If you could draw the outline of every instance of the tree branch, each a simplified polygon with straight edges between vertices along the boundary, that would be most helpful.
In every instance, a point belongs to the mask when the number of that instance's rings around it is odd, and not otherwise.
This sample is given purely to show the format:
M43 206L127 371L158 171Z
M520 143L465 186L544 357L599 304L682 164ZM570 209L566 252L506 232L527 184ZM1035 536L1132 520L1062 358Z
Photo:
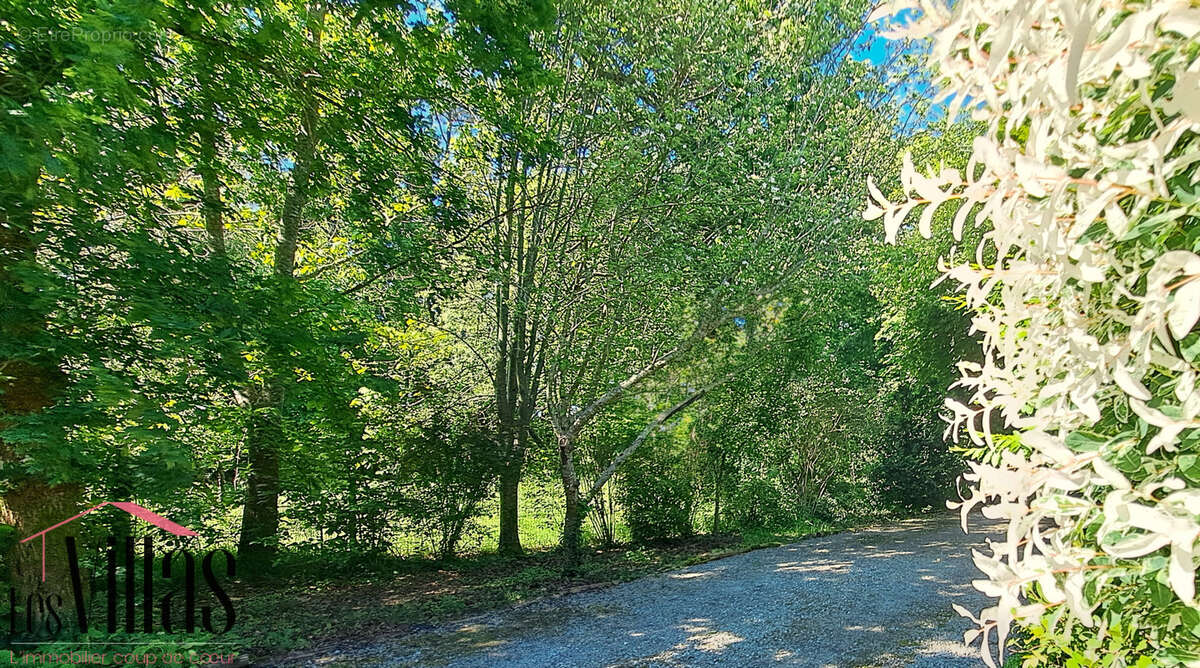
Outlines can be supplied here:
M639 434L625 449L621 451L596 479L584 498L584 506L589 505L599 493L607 482L615 473L619 466L637 450L659 426L703 397L709 391L718 385L727 381L727 376L694 392L686 398L672 406L660 412Z

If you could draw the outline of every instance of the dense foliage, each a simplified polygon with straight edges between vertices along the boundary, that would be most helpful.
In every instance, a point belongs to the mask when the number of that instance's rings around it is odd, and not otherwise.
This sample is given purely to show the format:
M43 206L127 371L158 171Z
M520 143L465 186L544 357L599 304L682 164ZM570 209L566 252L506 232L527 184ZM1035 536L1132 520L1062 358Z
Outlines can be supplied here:
M917 239L881 250L858 213L866 175L895 180L902 146L915 147L923 162L962 162L972 126L946 126L915 135L902 121L911 110L890 81L901 47L884 47L885 59L863 56L865 0L669 0L257 4L128 0L0 0L0 331L0 518L11 575L33 590L63 587L65 558L51 544L46 582L34 578L39 554L10 544L102 500L135 500L237 552L243 575L308 558L358 564L388 555L449 557L471 550L510 552L560 543L573 563L587 542L608 544L833 522L941 507L962 464L940 439L935 415L964 343L961 305L924 289L935 276L936 244Z
M974 618L990 665L989 635L994 635L1001 651L1014 623L1020 628L1025 665L1175 666L1200 663L1200 606L1196 598L1197 542L1200 538L1200 488L1196 383L1200 309L1200 209L1196 207L1200 135L1200 10L1194 2L991 3L964 1L948 6L923 0L913 34L938 33L930 57L940 65L943 89L987 124L965 172L947 168L925 174L906 164L899 203L873 188L867 217L882 217L890 240L919 208L918 230L930 237L935 210L957 208L951 229L958 240L968 220L987 229L973 258L952 255L945 274L957 283L983 341L983 358L959 363L966 400L948 398L954 436L968 435L974 447L969 496L961 504L963 515L980 504L986 517L1007 521L1006 536L974 559L987 578L977 586L998 601Z

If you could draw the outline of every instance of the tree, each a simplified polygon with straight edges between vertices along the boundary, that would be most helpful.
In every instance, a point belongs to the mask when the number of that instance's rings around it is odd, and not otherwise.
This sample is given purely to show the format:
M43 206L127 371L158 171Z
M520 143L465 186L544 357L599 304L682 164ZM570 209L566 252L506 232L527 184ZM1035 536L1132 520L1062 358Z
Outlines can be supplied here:
M835 185L818 169L835 160L838 130L826 124L833 113L871 115L850 92L861 70L850 64L823 77L819 64L843 56L858 18L854 6L822 6L830 21L813 27L802 50L775 48L797 25L795 17L746 10L749 16L771 16L767 21L715 19L716 6L701 4L645 8L623 38L604 37L599 50L610 55L596 65L600 99L586 107L589 115L624 131L585 143L576 153L588 186L576 198L592 203L587 212L592 221L571 262L576 277L553 324L546 379L548 409L557 440L567 512L563 543L569 553L576 551L584 504L605 484L603 477L581 493L574 462L577 440L593 420L629 392L645 389L662 377L665 369L704 359L712 339L731 336L734 318L761 308L765 299L787 276L802 247L785 231L799 223L822 220L828 209L795 219L789 206ZM694 378L696 391L720 379ZM681 410L700 397L677 397ZM827 144L815 135L827 129ZM751 177L738 179L731 168Z
M157 218L142 220L141 212L167 209L157 188L177 164L171 154L173 138L153 95L168 79L164 64L152 57L160 18L143 7L120 3L101 13L92 3L81 3L75 13L44 6L7 8L0 80L6 177L0 193L0 310L4 336L0 348L0 456L5 468L3 521L27 535L77 513L84 487L99 462L120 460L118 475L130 475L149 459L171 464L157 478L160 483L178 479L180 453L161 425L166 415L147 398L163 388L141 376L148 366L170 374L170 369L157 363L196 343L184 314L202 299L191 280L207 273L194 256L168 261L152 255L152 248L179 243L179 234ZM17 548L9 564L22 591L62 595L67 582L62 544L47 545L47 582L41 582L33 551ZM78 437L88 430L112 431L117 424L122 434L107 441Z
M413 307L448 233L464 223L460 198L438 165L445 145L438 142L433 111L471 109L481 117L494 117L495 91L507 88L519 70L538 80L528 37L548 15L545 3L517 3L510 7L451 4L439 12L401 7L307 5L241 9L201 4L182 8L132 3L78 3L56 8L40 3L7 12L0 93L5 109L6 179L0 204L3 226L0 277L6 333L0 352L6 523L27 534L71 515L85 494L167 499L197 472L223 485L247 483L239 547L251 562L269 558L278 539L281 478L292 441L312 435L311 424L341 425L357 386L339 382L323 394L305 390L311 369L345 381L364 338L339 334L349 321L362 321L363 294L383 305ZM14 563L31 590L35 587L23 551ZM420 265L419 278L396 282L395 275ZM463 70L494 80L495 86L478 86ZM181 445L182 433L203 437L201 444ZM219 509L192 507L188 513L221 514ZM323 48L325 39L343 40L336 51ZM450 30L455 21L480 29ZM372 289L385 280L394 294Z

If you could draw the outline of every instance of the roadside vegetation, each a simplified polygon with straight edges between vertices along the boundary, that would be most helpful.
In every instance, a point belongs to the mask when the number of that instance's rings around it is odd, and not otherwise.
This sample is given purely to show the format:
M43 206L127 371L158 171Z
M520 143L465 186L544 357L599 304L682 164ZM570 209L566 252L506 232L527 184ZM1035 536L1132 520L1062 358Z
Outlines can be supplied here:
M978 621L994 637L1018 626L1030 657L1096 666L1099 640L1119 645L1150 627L1154 661L1185 661L1195 626L1195 532L1197 293L1194 2L1110 3L1092 17L1116 46L1088 48L1079 92L1018 107L1068 125L1083 154L1113 148L1099 164L1045 151L1058 131L1002 109L968 118L932 96L931 80L978 101L975 87L1008 76L1001 90L1058 95L1048 73L961 61L941 72L938 57L1011 45L1017 59L1044 47L1020 41L1032 24L1002 11L987 26L964 23L965 9L921 1L923 21L957 21L962 36L1001 31L992 41L932 54L928 42L885 40L866 0L556 0L256 3L209 0L0 0L0 555L0 583L32 630L50 617L36 601L62 600L103 611L107 536L154 537L163 546L236 554L238 623L225 635L130 634L132 643L219 646L257 655L290 651L342 636L409 627L552 593L617 581L768 543L942 509L971 459L971 504L1006 499L1023 536L1062 514L1069 582L1053 561L986 561L1003 603ZM165 535L127 515L105 511L59 528L43 553L21 540L102 501L133 501L196 532L194 539ZM1004 471L1030 470L1078 485L1035 500ZM1065 221L1087 219L1045 258L1034 220ZM1002 282L1008 251L1037 265L1038 288ZM1041 8L1035 31L1092 20ZM1131 67L1156 83L1119 89L1102 83ZM1082 321L1063 322L1066 306L1032 321L1031 305L1079 305ZM115 641L94 626L83 639L69 618L57 640ZM1108 595L1108 568L1135 594ZM1063 632L1064 609L1094 635ZM1127 503L1149 514L1136 521L1121 513ZM1062 32L1062 54L1084 52Z
M34 600L74 601L65 538L78 539L85 608L104 615L105 534L236 555L235 628L221 636L128 633L120 605L116 637L92 625L89 642L198 643L269 654L368 629L422 623L573 587L619 580L767 543L942 506L963 463L942 441L938 410L966 336L966 321L948 292L926 290L936 274L935 242L917 238L892 248L872 242L880 232L860 216L865 174L895 179L906 147L925 164L962 159L974 127L936 122L927 102L894 81L912 74L913 51L865 31L868 2L518 2L230 4L83 0L10 4L0 16L6 178L0 182L0 470L3 476L0 541L17 614L47 617ZM166 536L120 512L102 511L56 530L44 557L20 540L102 500L133 501L199 533L194 540ZM75 637L71 614L57 641Z
M910 230L909 215L920 211L915 231L932 238L937 210L957 210L951 230L957 242L969 225L990 230L966 254L946 260L945 276L956 284L983 344L981 360L960 362L958 386L970 392L967 400L947 399L953 415L948 433L969 444L970 466L961 504L964 524L972 508L1008 523L1005 538L975 556L979 590L995 600L978 612L957 608L978 626L966 638L981 643L984 662L994 667L1012 638L1022 666L1200 666L1200 601L1196 596L1200 515L1200 393L1196 393L1200 358L1200 190L1200 39L1200 10L1194 1L1051 4L1010 4L965 0L953 6L922 2L920 16L894 17L898 33L933 37L930 66L938 68L938 86L987 127L974 141L968 169L903 169L900 192L886 195L873 186L865 218L882 220L889 241ZM882 5L873 18L910 10L915 2Z

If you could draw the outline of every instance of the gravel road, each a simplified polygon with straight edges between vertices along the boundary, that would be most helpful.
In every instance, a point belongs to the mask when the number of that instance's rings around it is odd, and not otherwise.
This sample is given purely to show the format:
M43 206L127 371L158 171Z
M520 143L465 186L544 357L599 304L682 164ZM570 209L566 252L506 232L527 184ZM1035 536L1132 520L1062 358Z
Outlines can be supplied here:
M951 610L952 601L977 610L986 600L968 584L979 575L970 560L970 548L984 544L981 533L963 534L954 516L942 515L888 526L812 539L781 547L763 549L604 589L558 597L474 617L418 634L384 640L365 646L308 658L308 665L493 667L500 666L560 667L709 666L913 666L921 668L965 668L983 665L975 650L962 644L962 634L970 624Z

